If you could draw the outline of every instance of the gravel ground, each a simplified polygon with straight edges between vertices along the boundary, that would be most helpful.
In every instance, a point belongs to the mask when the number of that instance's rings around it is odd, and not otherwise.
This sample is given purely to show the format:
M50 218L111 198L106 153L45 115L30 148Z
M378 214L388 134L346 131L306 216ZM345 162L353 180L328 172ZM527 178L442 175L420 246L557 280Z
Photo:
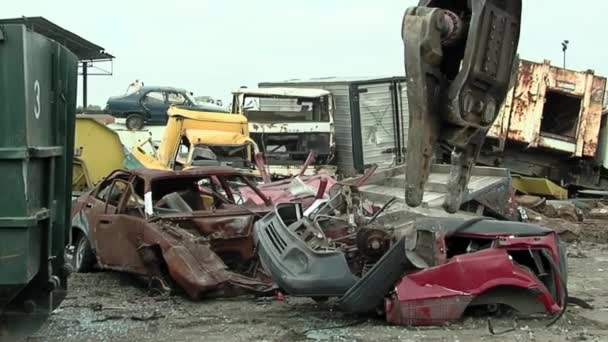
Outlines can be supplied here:
M101 272L73 275L70 280L70 294L60 307L53 313L46 326L27 341L55 341L66 342L99 341L284 341L510 341L608 341L608 245L586 243L569 245L569 290L571 295L588 301L595 307L591 311L571 305L563 318L551 328L545 328L548 318L496 317L492 319L496 331L516 327L514 331L495 336L489 334L486 318L469 316L447 327L409 328L388 325L379 317L349 317L332 308L332 302L319 304L307 299L289 297L284 301L268 298L243 297L192 302L183 296L153 296L142 282L128 275L110 272Z

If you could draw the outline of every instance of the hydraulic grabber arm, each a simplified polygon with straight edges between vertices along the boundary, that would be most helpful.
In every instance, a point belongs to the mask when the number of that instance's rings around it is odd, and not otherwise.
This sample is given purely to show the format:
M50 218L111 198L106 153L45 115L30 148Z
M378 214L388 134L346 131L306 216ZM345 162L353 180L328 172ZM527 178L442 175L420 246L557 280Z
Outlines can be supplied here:
M465 195L472 169L479 154L487 132L496 118L506 95L519 40L521 15L521 0L422 0L417 7L408 8L403 19L402 33L405 49L405 63L409 112L409 132L407 149L405 198L408 205L415 207L422 203L425 183L428 179L434 154L439 146L450 149L452 165L447 187L448 191L444 204L445 210L452 213L458 210Z

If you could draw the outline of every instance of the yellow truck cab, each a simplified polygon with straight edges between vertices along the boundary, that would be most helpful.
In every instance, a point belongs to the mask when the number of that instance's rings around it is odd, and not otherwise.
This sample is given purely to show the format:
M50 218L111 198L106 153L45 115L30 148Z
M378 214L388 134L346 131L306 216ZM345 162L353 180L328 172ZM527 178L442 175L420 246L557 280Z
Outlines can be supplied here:
M256 143L251 139L243 134L213 130L195 129L187 129L182 132L180 143L176 151L175 157L170 160L169 168L177 170L200 166L229 166L243 170L251 170L253 167L251 161L254 154L259 152Z
M231 166L242 170L252 169L252 156L259 151L255 142L249 138L248 123L245 116L236 114L207 112L195 109L176 106L168 109L168 119L163 138L155 154L146 153L142 145L133 149L132 154L147 168L171 170L179 170L197 166L220 165Z

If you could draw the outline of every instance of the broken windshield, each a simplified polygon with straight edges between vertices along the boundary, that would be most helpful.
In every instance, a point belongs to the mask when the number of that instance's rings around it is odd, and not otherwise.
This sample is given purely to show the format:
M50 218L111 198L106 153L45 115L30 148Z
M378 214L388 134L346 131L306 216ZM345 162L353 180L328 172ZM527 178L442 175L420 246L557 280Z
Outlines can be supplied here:
M243 175L207 175L205 176L181 177L165 178L153 181L151 185L151 192L150 196L155 214L171 214L179 212L190 212L203 210L228 209L233 205L240 206L246 205L257 206L255 203L264 203L265 199L254 189L251 181L247 181ZM248 193L254 193L256 197L257 202L246 202L241 194L243 188L249 189Z
M192 156L192 165L197 166L199 161L216 160L221 165L228 165L234 167L247 167L249 163L249 144L243 145L215 145L195 144Z
M243 112L250 122L330 122L329 111L329 97L325 96L317 98L272 97L267 97L246 95L243 100Z

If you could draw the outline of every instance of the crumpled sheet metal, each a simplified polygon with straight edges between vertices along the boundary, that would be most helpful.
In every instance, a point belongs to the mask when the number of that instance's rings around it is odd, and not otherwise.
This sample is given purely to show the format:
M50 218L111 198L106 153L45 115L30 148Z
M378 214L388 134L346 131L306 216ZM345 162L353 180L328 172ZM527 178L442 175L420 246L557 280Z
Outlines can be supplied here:
M190 246L172 246L167 250L163 252L163 257L168 266L168 270L173 280L187 293L189 297L195 300L200 299L204 293L225 284L229 281L230 277L223 262L216 254L212 252L208 245L199 245Z
M273 203L282 203L298 201L303 202L304 207L310 206L315 200L314 196L299 196L292 194L289 190L292 179L286 179L284 180L276 181L271 183L258 185L258 189L264 193L271 201ZM325 191L327 195L329 191L337 182L332 176L321 174L320 175L310 176L303 176L300 178L304 184L312 189L316 192L320 186L322 182L328 182ZM241 188L241 194L244 200L255 205L264 205L263 201L254 192L247 188Z
M185 230L166 222L162 222L154 237L154 241L147 241L148 245L155 242L160 246L162 255L172 280L187 293L191 299L198 300L204 297L207 293L219 290L227 294L243 290L261 294L272 290L273 286L272 282L264 277L253 278L230 271L222 259L212 249L212 240L221 239L220 233L213 238L203 239L197 237ZM232 242L237 245L234 249L239 251L242 241L237 239ZM230 243L225 239L224 245Z
M438 265L405 275L395 286L394 290L385 300L386 318L388 322L399 325L413 325L418 326L443 325L460 318L470 303L478 297L494 289L505 287L513 289L513 295L522 297L524 292L529 291L532 310L554 314L563 310L558 298L554 298L550 291L531 270L514 262L508 250L521 250L543 248L549 250L553 258L560 260L555 233L549 235L529 237L502 237L495 247L453 257ZM557 279L557 286L566 286Z

